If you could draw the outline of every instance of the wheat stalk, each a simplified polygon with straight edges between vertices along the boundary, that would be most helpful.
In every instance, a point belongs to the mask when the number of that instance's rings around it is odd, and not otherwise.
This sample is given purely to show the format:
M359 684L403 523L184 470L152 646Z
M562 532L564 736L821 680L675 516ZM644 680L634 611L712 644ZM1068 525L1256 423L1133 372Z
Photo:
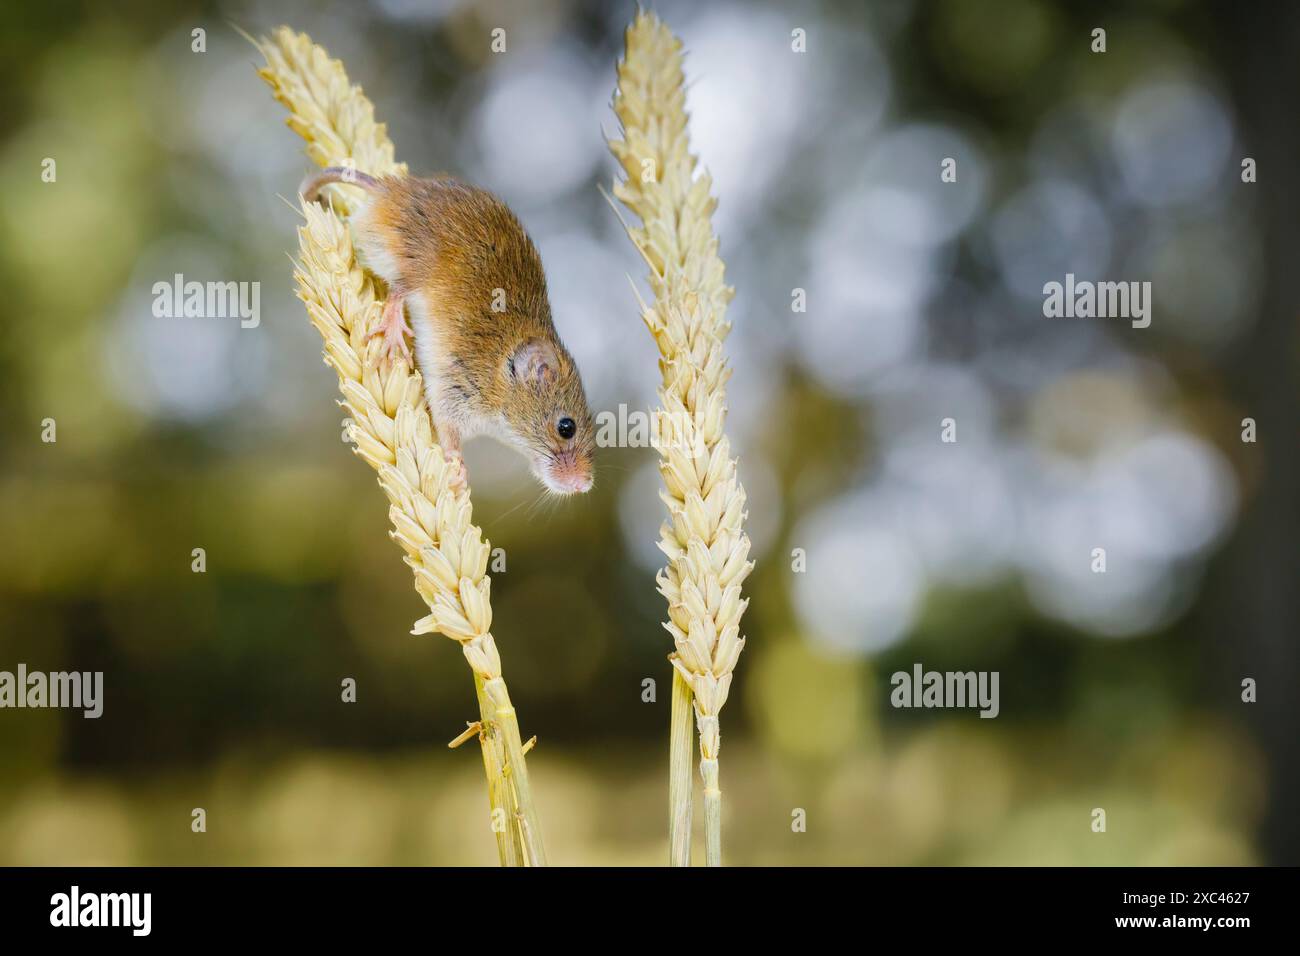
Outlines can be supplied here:
M669 562L657 577L660 592L668 602L668 629L674 644L674 713L670 751L670 797L671 863L689 864L689 778L689 721L681 721L681 711L693 701L698 733L705 806L706 863L721 865L721 795L718 776L719 718L744 641L738 627L747 603L740 586L754 565L748 559L749 541L742 529L745 497L724 431L726 366L721 346L730 328L724 317L734 291L727 286L710 217L716 205L707 173L696 174L696 160L689 150L680 42L655 15L640 10L627 30L613 106L624 136L608 145L627 175L614 185L614 194L642 221L640 227L625 224L629 236L649 266L654 305L641 310L660 352L660 407L655 416L668 521L661 527L659 544Z
M379 483L390 500L391 533L414 574L415 588L430 610L413 628L412 634L441 633L458 642L473 673L481 712L480 734L494 827L502 863L545 864L545 855L515 713L501 671L501 661L491 631L490 579L485 572L491 547L473 522L469 488L453 489L454 474L435 439L435 431L423 396L420 373L404 360L384 364L379 330L383 303L375 282L357 263L349 231L336 212L354 200L342 185L334 195L334 209L303 203L304 224L299 230L300 256L295 269L297 293L324 342L324 361L337 372L356 453L377 471ZM342 65L306 36L281 27L269 38L253 41L267 61L259 73L290 112L288 124L306 140L308 155L321 166L350 165L373 175L404 175L407 167L394 161L393 146L362 90L350 84Z

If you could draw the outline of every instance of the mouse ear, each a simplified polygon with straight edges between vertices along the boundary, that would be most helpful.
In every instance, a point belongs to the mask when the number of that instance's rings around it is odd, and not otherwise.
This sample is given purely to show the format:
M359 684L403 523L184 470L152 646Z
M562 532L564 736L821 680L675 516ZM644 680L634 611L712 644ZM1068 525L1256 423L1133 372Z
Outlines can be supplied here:
M511 356L508 367L511 375L517 381L523 383L548 386L554 384L559 375L559 364L557 355L553 346L544 340L535 338L524 341Z

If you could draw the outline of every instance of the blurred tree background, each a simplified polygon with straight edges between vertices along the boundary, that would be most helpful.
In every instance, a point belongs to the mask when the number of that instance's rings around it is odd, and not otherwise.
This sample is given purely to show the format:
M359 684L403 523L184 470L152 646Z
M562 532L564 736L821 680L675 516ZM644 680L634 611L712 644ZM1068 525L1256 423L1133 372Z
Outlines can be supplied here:
M758 568L748 582L747 646L723 720L727 858L737 864L1235 864L1300 862L1297 816L1297 339L1291 260L1300 244L1294 173L1299 14L1293 4L971 2L671 3L653 5L686 43L693 145L715 178L722 251L734 286L730 431L740 452ZM135 0L117 5L48 2L9 10L0 44L0 267L5 322L0 361L0 670L104 670L105 712L0 710L0 863L487 863L495 861L477 752L444 748L475 712L470 676L452 642L407 633L423 609L387 530L386 503L370 472L348 454L334 383L292 288L293 193L309 166L232 23L257 34L283 22L313 35L362 83L413 172L448 171L497 191L516 209L542 250L560 332L580 362L595 410L651 406L658 372L626 278L645 271L596 187L615 175L603 137L629 3L384 0L351 4ZM557 863L656 864L666 860L667 639L653 579L660 512L653 450L604 448L591 495L545 500L517 457L482 439L469 447L477 519L508 564L493 580L494 629L525 732L541 738L531 762L551 856ZM889 675L919 662L931 670L999 670L1002 714L891 709ZM1069 273L1083 280L1152 281L1153 323L1043 317L1042 286ZM154 317L152 287L180 273L190 280L260 282L260 320ZM208 833L190 832L193 807L207 809ZM1243 678L1259 681L1259 703L1241 702ZM1107 548L1107 574L1091 572L1092 548ZM357 703L340 702L343 678L357 679ZM1092 808L1107 810L1107 833L1090 831ZM939 181L942 159L956 159L957 183ZM506 30L507 52L490 52L492 29ZM642 702L644 678L658 680L658 702ZM793 809L807 810L807 833L791 832ZM1244 417L1256 419L1258 442L1241 441ZM1258 182L1242 182L1243 158L1257 161ZM939 441L949 416L959 441Z

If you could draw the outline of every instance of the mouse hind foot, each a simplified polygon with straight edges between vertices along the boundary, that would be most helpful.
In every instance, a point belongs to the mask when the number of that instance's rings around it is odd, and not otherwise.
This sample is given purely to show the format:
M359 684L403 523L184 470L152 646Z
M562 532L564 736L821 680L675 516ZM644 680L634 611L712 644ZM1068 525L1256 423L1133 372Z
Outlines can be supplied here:
M371 337L383 336L383 359L391 363L399 352L409 364L414 365L409 346L405 338L413 332L405 320L404 307L406 292L392 287L383 307L381 325L371 333Z
M436 416L433 416L438 441L443 451L445 462L453 470L447 486L457 495L468 489L468 473L461 450L461 434L459 429L449 424L437 422Z

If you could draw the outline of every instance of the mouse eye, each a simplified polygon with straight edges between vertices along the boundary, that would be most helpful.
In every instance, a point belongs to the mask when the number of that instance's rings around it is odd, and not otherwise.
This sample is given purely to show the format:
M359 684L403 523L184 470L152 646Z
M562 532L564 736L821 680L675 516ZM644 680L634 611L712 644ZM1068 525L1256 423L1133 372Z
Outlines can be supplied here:
M571 417L563 417L557 422L556 427L557 432L562 439L571 439L576 434L576 423Z

